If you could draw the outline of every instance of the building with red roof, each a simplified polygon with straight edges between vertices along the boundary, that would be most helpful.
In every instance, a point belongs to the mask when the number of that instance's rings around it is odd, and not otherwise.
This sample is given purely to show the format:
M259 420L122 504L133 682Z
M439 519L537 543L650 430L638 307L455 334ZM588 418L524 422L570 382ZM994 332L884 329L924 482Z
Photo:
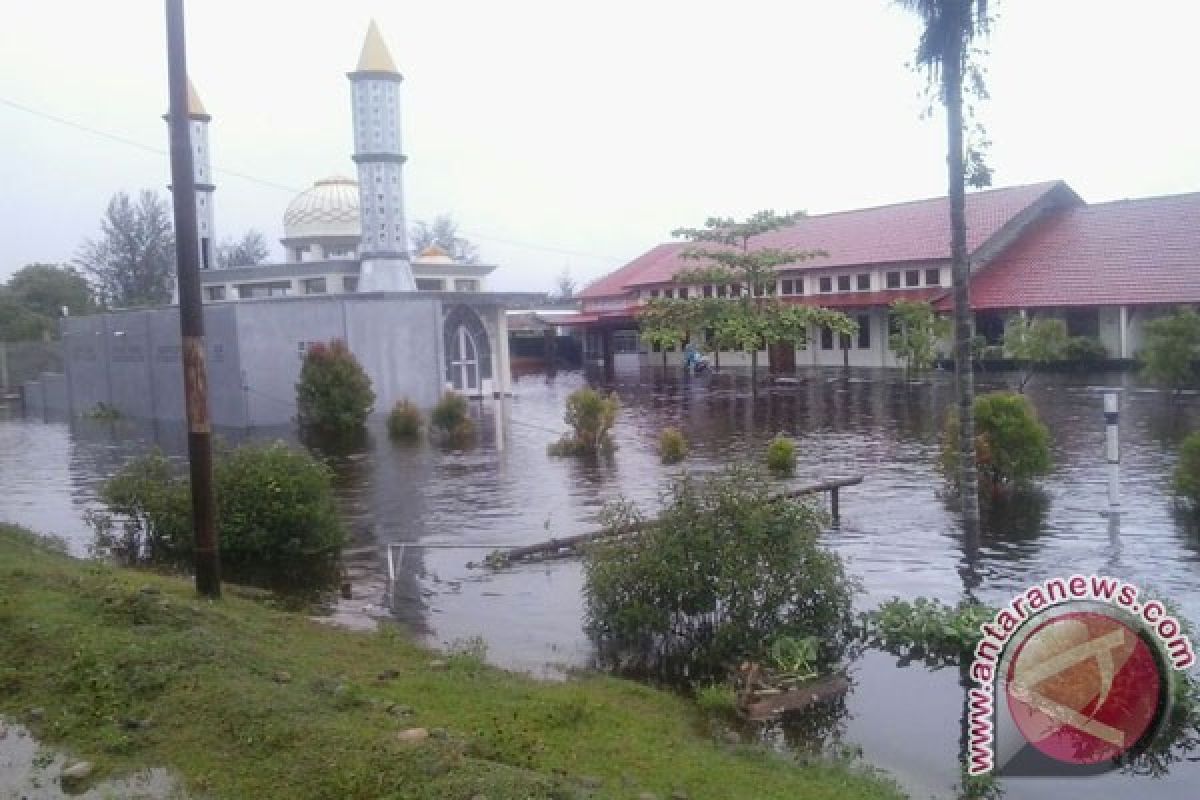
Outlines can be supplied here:
M1200 303L1200 193L1088 205L1062 180L969 193L965 201L972 267L971 299L980 333L997 342L1007 316L1016 313L1063 316L1071 334L1099 338L1112 357L1130 358L1137 352L1142 322L1180 303ZM834 342L831 334L814 331L807 346L794 352L762 353L777 368L788 369L792 364L872 366L899 366L887 345L888 305L899 298L929 300L942 311L950 310L949 201L942 197L866 209L808 216L789 227L756 237L751 246L824 251L823 255L779 268L775 291L783 300L843 310L857 320L860 332L853 339ZM585 354L627 366L639 366L651 356L636 332L639 307L653 297L724 296L732 287L687 285L674 280L678 272L698 265L681 257L687 243L675 242L658 245L582 290L580 313L566 322L585 329ZM722 364L748 364L749 354L721 354Z

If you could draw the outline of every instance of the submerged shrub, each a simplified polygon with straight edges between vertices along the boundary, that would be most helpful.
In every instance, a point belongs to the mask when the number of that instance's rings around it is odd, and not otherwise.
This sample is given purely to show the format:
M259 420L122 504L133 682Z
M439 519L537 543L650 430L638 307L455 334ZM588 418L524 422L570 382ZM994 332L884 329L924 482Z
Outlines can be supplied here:
M766 451L766 463L769 469L776 474L789 476L794 473L796 462L795 444L791 439L779 434L771 440Z
M702 479L685 476L676 481L665 498L665 509L652 523L626 503L607 508L606 525L616 528L642 523L642 533L593 545L585 557L586 627L605 658L631 672L644 672L674 683L698 685L724 678L742 659L765 659L769 645L783 636L817 636L821 661L828 662L841 655L852 626L851 600L856 586L846 575L840 558L816 541L826 517L807 502L771 499L767 482L760 472L735 469Z
M675 428L671 427L666 429L661 433L659 441L659 454L663 464L673 464L678 463L686 457L688 449L688 444L682 432Z
M404 398L398 401L388 416L387 425L389 436L394 440L415 440L419 435L422 422L422 416L417 406L407 399Z
M329 587L338 575L344 531L333 500L330 470L307 453L279 443L249 444L219 454L214 466L220 554L223 575L233 580L291 591L314 591ZM192 531L189 481L159 452L133 460L103 486L100 495L107 512L93 516L100 547L112 551L128 562L187 568L192 564Z
M1093 365L1108 358L1108 352L1106 347L1098 338L1086 336L1077 336L1069 338L1066 344L1064 354L1066 359L1081 365Z
M593 389L585 387L573 392L567 399L564 421L571 429L573 433L564 436L548 448L550 455L591 455L614 448L610 435L620 404L615 394L605 395Z
M883 649L903 657L924 658L927 662L938 665L955 665L969 661L971 653L982 636L981 625L992 620L997 610L981 604L963 601L953 608L936 600L920 597L911 602L895 598L885 603L875 610L864 615L865 631L868 640Z
M342 432L361 428L372 411L375 397L369 377L342 340L333 340L327 344L319 342L311 344L306 353L296 388L297 422L303 428L329 432Z
M974 407L976 431L976 459L981 486L997 490L1007 486L1028 484L1033 478L1046 474L1051 467L1048 430L1038 419L1032 405L1024 395L1006 392L998 392L976 396ZM952 482L957 479L959 460L958 444L960 425L956 407L950 407L943 429L939 465L945 477Z
M1179 457L1174 474L1174 488L1177 496L1188 504L1194 510L1200 510L1200 430L1187 436L1180 446Z
M464 396L452 391L446 391L430 413L430 421L433 427L439 431L446 437L452 440L459 440L469 437L474 431L474 425L469 416L468 402Z

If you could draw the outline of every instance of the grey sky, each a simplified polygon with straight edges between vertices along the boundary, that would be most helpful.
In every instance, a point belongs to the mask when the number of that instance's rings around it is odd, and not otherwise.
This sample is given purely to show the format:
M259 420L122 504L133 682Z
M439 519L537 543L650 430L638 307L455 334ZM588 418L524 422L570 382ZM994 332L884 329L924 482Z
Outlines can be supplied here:
M376 18L402 73L408 220L452 212L497 271L491 284L498 289L548 290L564 266L582 283L631 259L681 225L697 224L710 214L742 215L764 207L829 211L944 194L944 122L920 119L922 79L906 69L919 30L915 21L885 0L707 2L531 0L492 2L192 0L188 9L190 74L212 118L211 147L217 172L216 223L220 239L254 226L276 241L291 192L230 175L228 169L299 191L326 174L353 174L348 80L370 18ZM1200 190L1200 106L1193 100L1200 4L1192 0L1000 0L988 64L993 99L985 106L997 186L1063 177L1089 201ZM165 151L165 62L162 3L155 0L6 3L0 34L0 224L3 236L0 279L29 261L67 261L96 227L112 192L166 185L167 158L14 109L6 100Z

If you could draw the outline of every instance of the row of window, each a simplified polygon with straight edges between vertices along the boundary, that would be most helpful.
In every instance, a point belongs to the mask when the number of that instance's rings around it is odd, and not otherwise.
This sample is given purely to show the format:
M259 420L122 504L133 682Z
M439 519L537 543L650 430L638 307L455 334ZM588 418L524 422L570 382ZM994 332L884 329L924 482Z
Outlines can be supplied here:
M416 289L426 291L444 291L446 288L446 280L438 278L415 278ZM461 292L476 292L480 291L480 282L476 279L454 279L453 283L454 291Z
M245 284L239 284L234 287L239 299L249 299L265 297L279 297L292 295L292 285L290 281L274 281ZM327 277L301 279L299 283L300 293L307 295L323 294L328 293ZM226 285L205 286L205 299L210 302L219 302L228 299ZM342 276L343 292L355 292L358 288L359 276Z
M844 334L839 337L838 349L852 349L869 350L871 346L871 317L867 314L856 315L858 326L857 334L853 337ZM619 331L614 334L614 352L619 353L635 353L640 352L637 331ZM834 333L827 328L821 328L819 337L821 350L834 350ZM714 346L712 331L705 331L704 339L706 347ZM662 352L662 348L657 342L651 345L652 352ZM673 345L667 345L666 352L674 352L677 348Z
M941 285L941 274L938 268L884 272L884 285L886 289L915 288ZM871 273L860 273L855 275L819 276L817 286L819 293L871 291ZM719 286L705 285L698 288L704 297L715 297L740 296L744 290L738 283L730 286ZM792 296L804 294L804 282L802 278L787 278L779 280L778 289L779 295ZM675 288L651 289L647 292L650 298L664 297L685 299L689 297L689 286ZM766 293L772 293L773 286L766 286ZM764 293L761 286L756 293L760 295Z

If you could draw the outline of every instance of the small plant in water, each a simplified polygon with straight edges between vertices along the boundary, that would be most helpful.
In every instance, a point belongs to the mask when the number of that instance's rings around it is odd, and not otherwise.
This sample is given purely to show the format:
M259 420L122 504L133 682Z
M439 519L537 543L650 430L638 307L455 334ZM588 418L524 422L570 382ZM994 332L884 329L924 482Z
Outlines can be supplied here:
M124 417L118 408L103 402L98 402L93 408L84 413L84 417L90 419L100 421L115 421Z
M895 598L885 603L875 610L864 615L864 627L867 640L888 651L907 659L923 658L929 665L940 666L960 664L969 657L981 637L980 626L994 617L996 610L982 604L963 602L953 608L935 600L920 597L911 602Z
M447 391L431 412L430 419L431 425L450 441L461 441L470 437L474 431L474 425L468 414L468 406L466 398L460 394Z
M770 666L784 677L800 680L807 680L815 677L819 674L816 666L819 654L819 640L814 636L797 637L785 635L775 639L768 651L768 659Z
M310 345L305 355L296 389L297 421L302 429L336 433L361 429L372 410L375 398L370 379L358 361L342 340L334 340L328 343L317 342Z
M1016 487L1028 486L1033 479L1048 472L1051 466L1048 429L1039 421L1032 405L1026 396L1008 392L998 392L978 396L974 403L976 423L976 457L981 491L986 489L995 494ZM958 475L959 451L957 446L959 426L957 409L952 407L947 413L942 435L939 467L949 482Z
M671 427L666 429L661 433L659 441L659 450L660 458L663 464L677 464L687 456L688 444L682 432L675 428Z
M1177 497L1194 512L1200 511L1200 430L1187 436L1180 446L1179 455L1174 474L1174 489Z
M572 433L565 435L557 442L548 447L548 454L556 456L591 455L614 449L614 445L610 437L610 431L615 422L619 402L615 394L605 395L593 389L585 387L574 392L567 399L564 421L572 429Z
M735 715L737 704L737 696L735 691L732 687L722 684L713 684L697 688L695 699L698 707L707 714L720 717L731 717Z
M389 414L387 422L388 432L391 439L401 441L412 441L418 438L422 422L421 412L416 405L406 398L399 400Z
M766 453L766 462L768 467L773 473L783 476L790 476L795 472L796 459L795 444L791 439L779 434L768 445Z

